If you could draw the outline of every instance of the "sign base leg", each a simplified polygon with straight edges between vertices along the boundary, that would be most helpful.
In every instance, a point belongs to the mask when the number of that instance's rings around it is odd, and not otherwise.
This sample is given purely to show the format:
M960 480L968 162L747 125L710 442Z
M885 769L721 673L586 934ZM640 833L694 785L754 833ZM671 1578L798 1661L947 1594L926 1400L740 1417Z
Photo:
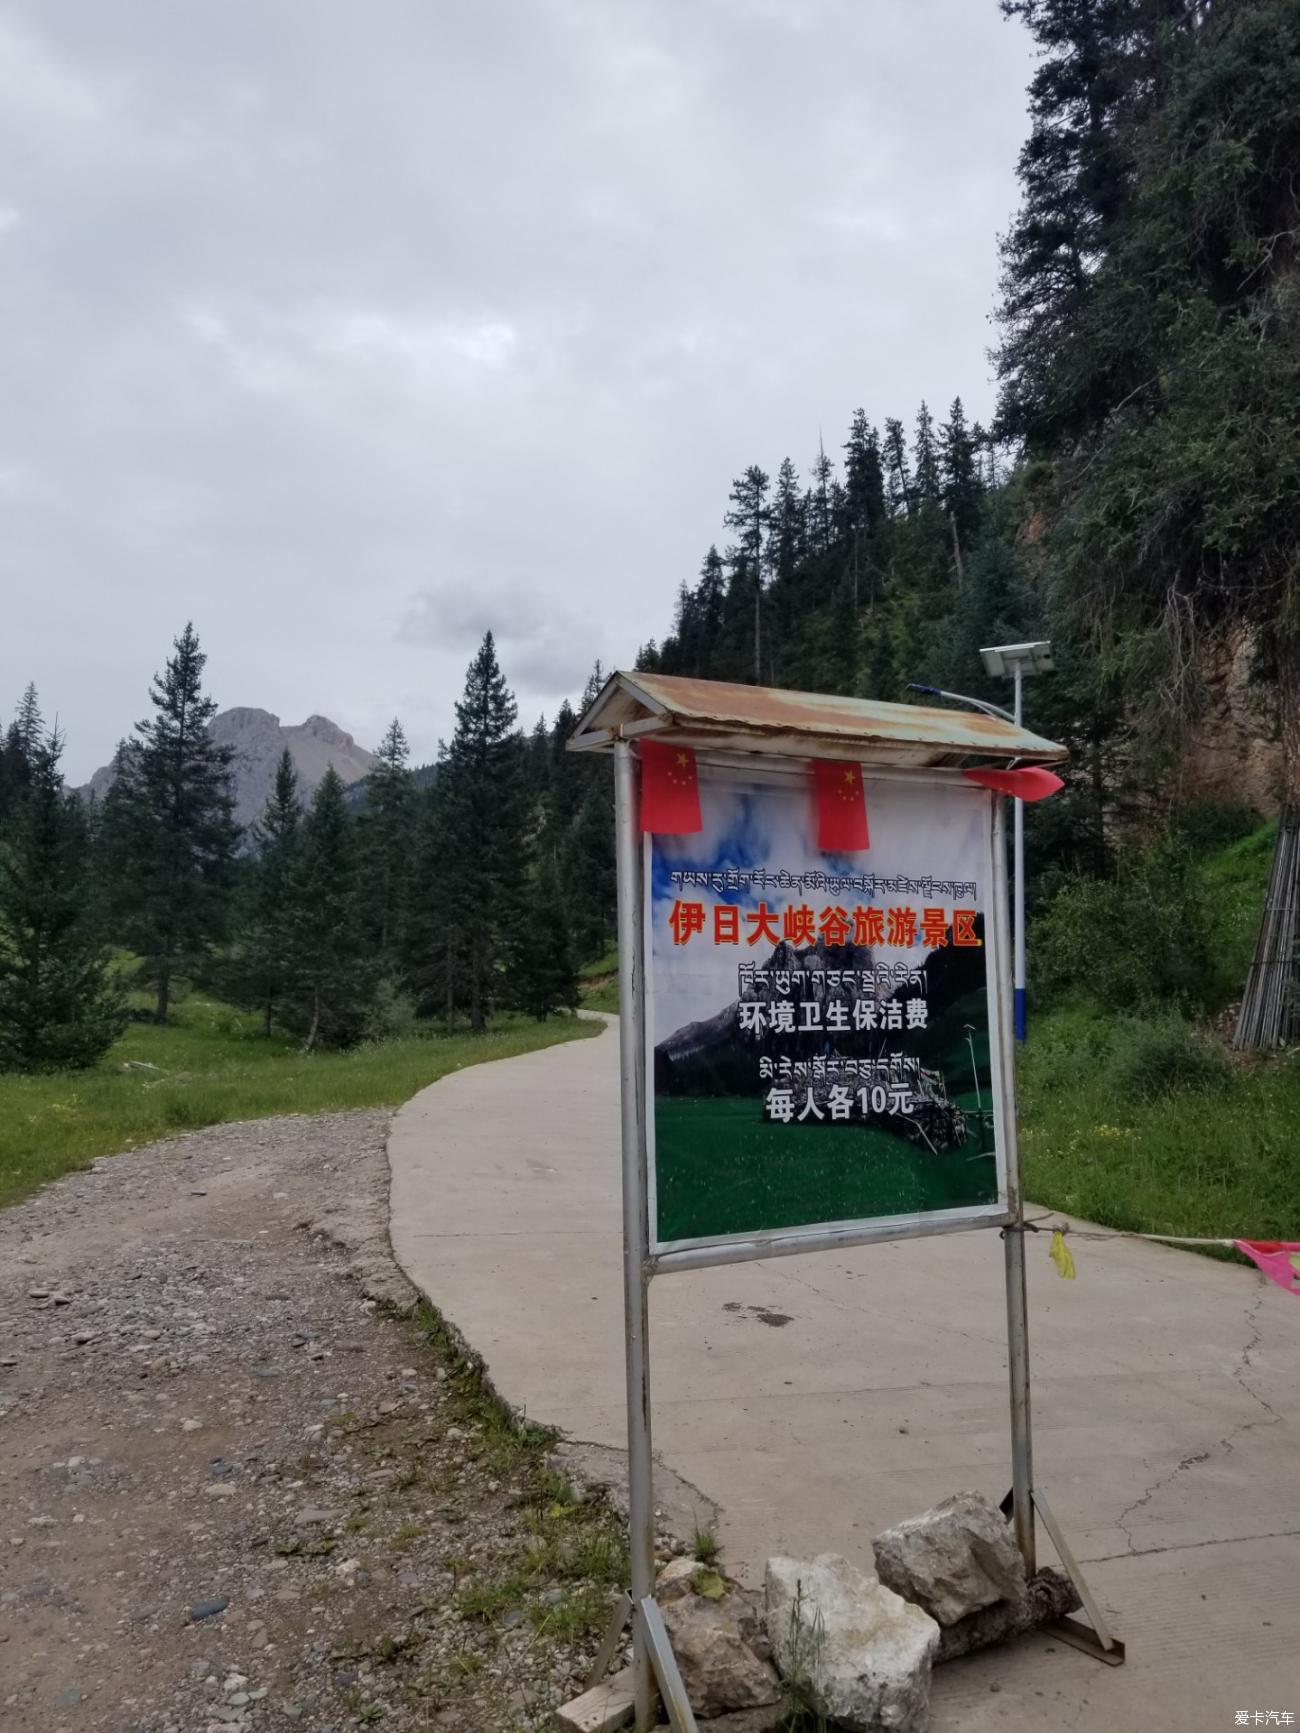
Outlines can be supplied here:
M1043 1494L1036 1487L1031 1491L1032 1508L1041 1519L1065 1570L1077 1591L1092 1628L1072 1618L1063 1618L1042 1627L1070 1645L1112 1666L1122 1665L1127 1657L1125 1645L1111 1630ZM999 1506L1009 1521L1013 1518L1015 1502L1013 1492L1008 1492Z

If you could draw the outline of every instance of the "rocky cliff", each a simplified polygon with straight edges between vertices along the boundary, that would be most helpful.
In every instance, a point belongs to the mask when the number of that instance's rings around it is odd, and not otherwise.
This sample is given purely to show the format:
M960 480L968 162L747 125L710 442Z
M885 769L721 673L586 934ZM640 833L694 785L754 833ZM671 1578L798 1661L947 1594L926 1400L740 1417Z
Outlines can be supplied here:
M236 707L215 715L209 729L214 739L235 751L232 767L236 797L236 819L246 827L260 815L271 791L280 754L288 748L298 769L302 797L308 801L331 763L345 784L353 784L365 776L377 761L371 753L358 746L352 736L325 717L313 714L303 724L284 726L276 715L258 708ZM112 765L97 770L83 792L101 799L113 781Z

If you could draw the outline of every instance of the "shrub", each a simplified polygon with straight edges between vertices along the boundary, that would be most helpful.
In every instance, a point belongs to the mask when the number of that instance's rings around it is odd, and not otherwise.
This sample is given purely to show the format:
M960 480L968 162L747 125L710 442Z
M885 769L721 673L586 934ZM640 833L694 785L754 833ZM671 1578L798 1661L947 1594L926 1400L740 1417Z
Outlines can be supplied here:
M1148 1102L1187 1092L1223 1087L1230 1079L1231 1069L1225 1055L1211 1039L1197 1035L1185 1020L1173 1012L1149 1019L1128 1018L1116 1030L1109 1077L1118 1095L1131 1102Z
M1260 821L1249 805L1242 801L1204 799L1191 800L1173 814L1172 829L1189 847L1198 852L1216 849L1245 837L1256 829Z
M1111 1010L1130 1012L1148 1006L1202 1011L1212 1005L1216 982L1215 938L1210 903L1189 849L1179 841L1167 839L1149 848L1122 858L1113 879L1068 876L1034 923L1029 949L1038 982L1051 994L1085 994Z
M379 983L372 1003L365 1015L361 1038L367 1042L380 1042L405 1038L421 1032L415 1001L391 979L385 978Z

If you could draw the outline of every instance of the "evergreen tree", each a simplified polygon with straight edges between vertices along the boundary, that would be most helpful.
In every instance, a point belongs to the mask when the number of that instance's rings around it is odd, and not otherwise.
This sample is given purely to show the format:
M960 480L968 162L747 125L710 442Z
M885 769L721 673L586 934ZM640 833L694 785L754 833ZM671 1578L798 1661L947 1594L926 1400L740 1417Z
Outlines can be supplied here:
M762 607L765 536L772 517L768 501L769 475L756 465L750 465L732 484L729 508L724 517L724 524L739 531L739 541L731 559L738 589L748 589L752 597L753 639L753 680L761 685L762 655Z
M1041 53L1029 90L1031 131L1017 165L1024 200L1002 248L999 372L1003 385L998 432L1039 446L1047 439L1073 437L1102 407L1064 374L1057 361L1093 296L1097 265L1107 252L1126 213L1134 179L1135 127L1153 104L1176 33L1201 22L1206 8L1192 0L1002 0L1003 14L1023 20Z
M832 462L819 441L819 452L812 471L812 487L808 496L808 508L812 546L817 552L826 553L833 543L834 471Z
M473 914L464 901L456 830L452 820L452 791L448 773L449 751L441 742L434 778L423 797L415 838L415 869L410 877L402 943L402 979L413 995L419 1016L443 1018L447 1034L454 1033L457 1014L466 1007L470 944Z
M380 978L365 930L358 890L357 849L340 776L330 765L302 822L291 880L289 979L281 1013L287 1025L302 1034L308 1051L319 1045L347 1046L359 1039Z
M875 534L885 519L884 481L879 440L876 430L869 425L864 409L854 411L849 437L845 444L844 501L846 527L850 536L860 536Z
M236 942L215 973L219 990L236 1003L254 1006L262 1012L264 1036L270 1037L277 1008L292 986L295 963L297 908L297 879L302 813L297 770L287 748L279 759L272 793L251 834L257 852L236 899Z
M967 427L962 402L959 396L953 401L948 420L939 430L939 459L943 503L960 543L964 545L974 531L979 515L981 488L977 460L977 447L974 435Z
M377 764L365 778L366 805L360 820L361 883L366 902L366 927L380 965L390 971L396 966L415 818L414 788L409 765L409 747L400 722L394 717L376 751Z
M707 677L713 673L713 659L717 654L722 627L726 585L724 564L716 546L711 545L702 565L696 590L697 627L699 636L699 648L696 664L690 671L698 676Z
M790 457L785 457L778 471L774 499L771 507L768 543L768 567L775 580L789 583L805 550L806 509L796 469Z
M548 856L542 860L528 893L525 919L520 928L511 972L515 999L520 1008L540 1021L558 1009L574 1010L579 1001L579 985L566 909L566 902L554 860Z
M936 501L940 498L940 472L932 419L926 403L922 401L917 418L913 451L913 493L919 500Z
M882 455L885 472L890 514L894 517L910 513L913 507L914 493L910 474L905 434L900 419L890 418L885 421L885 436Z
M217 705L202 693L205 658L191 624L187 624L163 670L150 687L155 714L136 725L135 738L118 751L116 778L103 806L104 854L112 875L111 898L123 940L141 957L141 978L156 988L155 1021L165 1023L177 975L192 971L204 960L223 929L239 832L234 822L230 772L232 750L213 741L207 729Z
M46 736L35 685L29 683L16 709L14 718L0 743L0 822L12 804L31 784L35 760Z
M80 801L66 793L59 767L63 743L55 734L32 739L40 714L33 709L21 743L28 774L26 786L13 801L0 845L0 1070L34 1071L88 1067L98 1061L126 1027L126 1000L103 939L92 883L86 816Z
M498 664L493 637L489 631L468 670L465 692L456 705L456 726L439 780L445 843L457 863L455 899L465 914L468 1009L471 1028L481 1030L501 993L501 974L522 917L527 865L523 816L529 799L524 776L524 749L517 727L517 706Z

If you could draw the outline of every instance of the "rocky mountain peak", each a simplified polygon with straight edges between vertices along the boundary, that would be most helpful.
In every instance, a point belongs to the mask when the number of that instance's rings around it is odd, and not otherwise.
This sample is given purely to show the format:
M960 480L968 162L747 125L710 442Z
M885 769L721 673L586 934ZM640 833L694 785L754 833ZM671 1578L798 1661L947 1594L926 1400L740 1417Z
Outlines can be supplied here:
M232 769L236 801L236 821L247 828L261 815L274 783L275 772L282 752L288 748L299 774L301 797L308 802L331 764L344 783L350 785L364 778L377 762L373 754L358 746L353 736L324 715L312 714L302 724L284 726L274 713L257 707L237 706L216 714L208 728L214 740L234 750ZM113 782L112 765L97 770L83 792L101 799Z

